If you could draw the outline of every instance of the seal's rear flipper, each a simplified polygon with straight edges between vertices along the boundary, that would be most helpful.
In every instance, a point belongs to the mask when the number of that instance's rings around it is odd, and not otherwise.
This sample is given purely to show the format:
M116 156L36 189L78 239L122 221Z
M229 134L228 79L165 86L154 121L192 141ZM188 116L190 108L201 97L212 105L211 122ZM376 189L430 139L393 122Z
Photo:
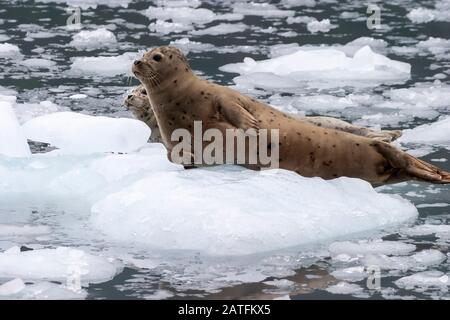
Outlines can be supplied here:
M384 142L374 142L373 144L377 149L379 153L383 155L392 167L392 176L385 182L396 182L391 180L414 179L440 184L450 184L450 173L442 170L435 166L412 156Z

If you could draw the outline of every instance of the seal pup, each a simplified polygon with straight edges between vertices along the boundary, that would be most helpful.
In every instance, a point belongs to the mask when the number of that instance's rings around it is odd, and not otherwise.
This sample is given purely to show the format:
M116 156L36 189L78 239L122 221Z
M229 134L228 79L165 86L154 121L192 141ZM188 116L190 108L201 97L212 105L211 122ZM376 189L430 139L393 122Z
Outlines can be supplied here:
M399 130L375 130L351 124L351 123L336 118L324 116L299 116L291 113L292 117L296 117L318 126L326 128L338 130L387 142L391 142L399 138L403 133ZM144 122L152 129L152 135L150 141L155 142L162 142L157 123L149 100L146 93L145 87L142 84L133 89L131 93L124 100L124 104L133 114L135 118Z
M135 118L146 123L150 127L151 131L151 135L149 139L150 142L155 142L162 143L162 140L157 121L146 93L145 87L141 85L132 90L132 91L124 100L124 104L128 110L130 110Z
M202 121L202 132L211 128L218 130L225 136L227 129L279 130L279 167L296 172L302 176L329 179L345 176L363 179L374 184L393 183L412 179L444 184L450 182L450 173L442 170L410 155L384 142L373 139L331 129L319 127L306 121L294 118L268 105L229 88L212 83L198 77L193 73L186 58L178 48L163 46L151 50L145 53L142 58L134 61L132 71L145 87L159 126L163 142L170 154L179 141L172 141L172 134L177 129L183 129L195 136L193 125L197 121ZM244 166L254 169L250 164Z

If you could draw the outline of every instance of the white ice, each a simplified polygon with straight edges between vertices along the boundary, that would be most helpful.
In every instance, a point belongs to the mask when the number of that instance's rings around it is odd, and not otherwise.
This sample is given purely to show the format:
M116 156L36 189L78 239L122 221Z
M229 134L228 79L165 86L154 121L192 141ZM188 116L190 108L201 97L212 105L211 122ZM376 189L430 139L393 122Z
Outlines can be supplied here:
M329 248L330 254L336 256L342 254L346 254L354 257L363 256L369 254L400 255L404 255L410 253L416 249L415 245L396 241L367 240L360 240L362 241L355 242L345 241L332 243Z
M48 3L56 3L65 4L72 7L79 7L83 9L93 8L95 9L99 5L105 5L111 7L128 7L128 4L133 0L37 0L37 2Z
M146 124L138 120L126 118L114 118L99 116L92 116L71 112L57 112L32 119L26 122L22 127L27 138L36 141L49 143L54 146L59 148L58 154L84 154L98 152L129 152L137 149L145 145L150 135L150 130Z
M164 21L171 20L171 22L176 23L187 25L193 24L198 25L206 24L215 20L217 16L214 12L208 9L202 8L197 9L188 7L155 7L151 6L143 12L149 19L155 19Z
M329 19L325 19L318 21L319 20L315 20L307 23L307 28L309 32L314 33L320 32L325 33L329 32L331 29L336 28L336 26L331 24Z
M407 15L407 16L412 22L417 23L424 23L429 22L434 20L435 18L434 10L422 8L420 8L422 7L411 10Z
M30 69L49 69L53 68L56 64L55 62L47 59L33 58L31 59L27 59L20 62L20 63Z
M135 59L139 57L138 53L128 52L118 56L110 56L88 57L78 57L74 58L70 71L72 74L79 75L88 75L110 76L123 75L127 74L131 75L131 67L132 63Z
M346 295L360 293L364 290L363 289L360 285L344 282L339 282L338 284L329 286L326 290L327 291L334 294L348 294Z
M0 58L16 58L20 56L21 55L19 47L15 45L7 43L0 43Z
M403 144L413 143L417 144L421 144L444 147L450 150L450 116L444 116L435 122L429 124L425 124L411 129L403 130L403 134L398 141Z
M241 74L237 81L251 77L250 84L258 78L265 75L272 77L265 82L269 87L280 80L284 80L287 82L308 80L314 82L334 81L337 85L341 86L345 83L352 83L358 82L358 85L362 85L366 82L380 82L405 80L409 78L411 66L408 63L392 60L380 54L373 52L369 46L365 46L356 52L352 58L347 56L341 51L334 49L322 49L304 50L300 49L295 52L270 59L259 61L246 57L242 63L236 63L225 65L220 68L223 71L237 73ZM312 85L309 81L308 85Z
M5 100L5 96L1 96L4 98L0 98L0 154L12 157L28 157L31 153L27 141L26 136L17 119L13 110L13 106L10 101Z
M190 25L189 25L177 22L171 22L160 20L155 20L157 21L151 23L148 27L151 32L153 32L161 34L180 33L186 31L192 30L194 28Z
M105 28L101 28L94 30L90 31L86 30L85 31L81 31L73 36L73 40L70 43L71 46L73 46L79 50L92 50L100 48L109 48L117 43L117 39L113 33Z
M443 239L447 239L450 240L450 225L442 224L421 224L423 225L418 225L411 228L407 228L401 231L403 232L401 233L411 236L419 236L434 235L439 238Z
M368 276L368 274L366 271L364 266L358 266L354 267L350 267L346 268L338 269L332 272L331 273L332 276L340 280L346 281L353 282L361 281L362 280Z
M378 266L382 269L387 270L402 270L404 271L412 269L416 269L423 270L429 266L438 265L446 260L446 256L442 252L432 249L427 250L423 250L410 256L398 256L390 257L386 255L382 254L380 255L370 254L366 256L362 259L363 263L367 266Z
M13 247L0 254L0 278L20 278L26 280L41 280L56 281L64 283L72 281L72 277L79 276L80 284L85 285L92 283L99 283L107 281L111 279L123 269L119 262L112 259L94 255L84 252L83 250L65 247L59 247L52 249L38 249L27 251L20 251L19 247Z
M219 35L226 34L237 33L245 31L248 27L248 26L242 23L228 24L230 23L223 23L207 28L193 31L190 33L197 36L204 35Z
M295 10L288 10L278 9L275 5L267 3L261 3L251 2L249 3L235 3L233 7L233 12L245 15L254 16L272 17L281 18L286 17L290 17L295 15Z
M198 250L213 255L231 255L248 254L327 241L347 235L402 223L415 217L417 213L414 206L400 198L376 193L369 184L361 180L344 178L328 181L317 178L304 178L294 173L282 170L259 173L242 169L226 170L216 168L207 170L193 170L165 173L152 173L118 192L110 194L92 207L94 225L116 241L136 243L146 247L170 249ZM254 197L259 194L264 197Z
M32 237L39 236L49 234L51 229L47 226L41 225L33 226L35 225L22 225L4 224L0 224L0 237L5 238L16 236L34 236Z
M395 283L398 287L406 289L421 288L419 289L436 288L440 288L448 290L450 286L450 277L442 272L432 270L434 271L426 271L413 274L409 276L403 277L395 281Z
M19 278L17 278L0 285L0 299L29 300L64 300L85 299L88 293L84 290L71 290L64 286L50 282L44 281L40 281L33 283L25 284L23 280Z
M426 23L432 21L443 21L445 22L450 20L450 0L439 0L435 2L435 8L431 9L420 7L411 10L407 15L410 20L415 23Z

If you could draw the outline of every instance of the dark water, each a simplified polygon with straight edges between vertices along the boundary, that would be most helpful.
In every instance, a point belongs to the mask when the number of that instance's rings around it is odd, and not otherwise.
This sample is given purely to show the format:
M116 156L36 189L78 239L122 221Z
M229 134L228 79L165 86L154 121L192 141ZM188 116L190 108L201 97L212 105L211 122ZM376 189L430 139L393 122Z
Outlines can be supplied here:
M17 91L18 102L33 103L48 100L73 111L116 117L131 117L122 105L123 96L132 87L138 84L137 80L124 74L111 77L76 75L69 73L73 58L85 56L112 56L168 44L172 41L186 37L194 41L213 45L213 49L190 49L188 56L192 68L208 79L224 85L235 85L233 79L236 75L218 70L224 64L240 62L247 56L259 60L268 58L270 47L278 44L297 43L301 45L324 45L345 44L360 37L369 37L386 40L388 58L410 63L412 67L410 80L361 88L346 86L330 89L304 88L295 93L266 89L247 92L266 101L274 94L285 96L325 94L343 96L353 93L363 93L375 97L392 88L409 88L417 83L435 81L434 75L443 74L439 79L442 84L450 84L450 58L437 59L433 54L426 52L405 55L388 49L394 47L414 47L417 42L431 37L449 39L450 35L450 21L436 21L415 25L406 16L411 9L421 6L433 8L433 1L391 1L380 6L382 22L389 29L371 30L366 27L366 1L321 2L312 7L298 6L287 8L275 1L278 8L294 10L296 16L312 16L320 20L328 18L339 26L326 33L310 33L304 24L288 24L285 17L246 16L240 21L224 21L228 23L243 23L250 27L240 33L191 37L188 32L175 33L164 35L150 32L147 27L152 21L138 12L148 8L149 1L132 1L127 8L100 5L95 8L82 9L82 28L87 31L104 25L115 34L119 44L108 49L78 50L69 44L77 30L71 32L65 28L67 16L65 3L44 3L29 1L1 1L0 2L0 35L8 35L8 43L18 45L24 58L44 57L57 63L51 70L29 69L11 59L0 59L0 86ZM396 288L394 282L401 277L415 272L409 270L395 274L382 272L382 288L395 288L395 295L364 289L364 295L335 294L325 291L328 286L339 282L329 273L340 266L329 257L318 255L293 273L281 278L292 281L294 285L285 289L275 288L262 282L235 284L209 292L184 283L180 285L165 273L164 267L149 269L128 265L112 281L87 286L88 299L197 298L232 299L249 298L272 298L289 295L291 299L320 299L405 297L422 298L449 298L447 290L435 289L421 290ZM399 194L417 204L450 203L450 188L417 183L395 186L384 191ZM0 204L0 222L11 222L11 212L36 210L34 221L58 224L58 216L63 213L57 204L33 202L14 209L10 204ZM415 244L418 250L435 249L447 255L449 251L449 242L430 235L413 237L396 233L383 235L383 239ZM392 123L380 123L383 128L406 129L434 121L441 115L450 114L450 100L445 108L440 108L434 117L415 116ZM415 224L431 223L448 224L450 217L449 206L437 207L419 207L420 216ZM329 114L353 122L363 115L377 113L372 107L352 110L306 110L306 114ZM450 171L449 150L440 146L434 146L433 151L422 158L428 161L443 158L447 161L434 163ZM218 14L231 12L234 5L231 1L204 1L201 6ZM58 240L43 245L90 245L81 238L67 239L62 231ZM449 274L449 263L445 261L429 268ZM78 101L68 97L75 93L87 93L87 98ZM354 13L357 18L343 18L339 15L345 11ZM45 37L32 37L34 32L49 32ZM35 152L46 151L46 146L32 146ZM292 37L284 37L280 34L289 31L296 32ZM268 27L276 27L276 32L261 32ZM97 239L100 247L108 245L106 240ZM365 287L366 279L352 283ZM206 25L217 25L216 20ZM266 281L276 279L269 276ZM161 291L168 295L157 295Z

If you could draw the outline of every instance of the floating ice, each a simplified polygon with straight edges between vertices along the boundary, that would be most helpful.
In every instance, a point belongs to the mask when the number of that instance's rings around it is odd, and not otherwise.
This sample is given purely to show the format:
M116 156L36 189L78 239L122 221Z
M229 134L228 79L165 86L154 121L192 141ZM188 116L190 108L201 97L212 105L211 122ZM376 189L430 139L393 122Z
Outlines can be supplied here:
M110 57L103 56L97 57L76 57L73 62L71 66L70 72L74 74L87 75L114 76L124 74L131 74L131 63L140 55L137 53L133 53L129 52L118 56Z
M292 7L303 6L312 7L316 5L316 0L281 0L281 4L287 7Z
M339 282L338 284L329 286L326 290L327 291L334 294L355 294L363 292L363 288L357 284L353 284L345 282Z
M443 58L447 58L446 53L447 55L450 51L450 39L447 39L431 37L426 40L421 41L415 46L419 49L423 51L432 53L434 55L439 59Z
M211 10L202 8L198 9L187 7L155 7L151 6L143 12L147 17L151 19L155 19L164 21L171 20L175 23L186 24L184 25L195 24L200 25L208 23L214 21L216 18L216 14Z
M57 64L53 61L45 59L33 58L31 59L27 59L20 62L20 63L28 68L33 69L50 69L56 65Z
M382 55L373 52L369 46L365 46L357 51L352 58L348 57L342 52L335 49L303 50L299 50L293 53L266 60L256 61L251 58L245 58L243 63L235 63L222 66L220 70L228 72L234 72L242 75L236 79L245 78L256 73L261 74L265 73L282 77L288 80L300 81L311 80L320 82L329 81L335 81L337 85L341 86L345 83L354 83L357 85L364 85L364 81L370 82L368 83L405 80L409 78L411 66L408 63L392 60Z
M423 84L418 83L415 87L395 89L391 89L383 93L383 95L391 100L383 104L384 107L407 109L416 108L414 109L422 108L445 109L450 108L450 86L442 84L423 83Z
M90 283L99 283L107 281L113 278L121 269L120 263L106 258L89 254L81 250L64 247L60 247L53 249L39 249L21 252L18 247L14 247L0 254L0 278L20 278L28 280L46 280L63 282L64 283L73 278L75 273L80 276L80 280L83 285Z
M446 256L438 250L431 249L421 251L410 256L405 256L397 257L399 256L390 257L383 255L378 255L370 254L366 256L362 259L364 264L367 266L378 266L382 269L388 270L391 269L397 270L401 270L405 271L411 269L424 269L429 266L437 265L441 263L446 260Z
M0 154L1 154L13 157L27 157L31 155L30 150L24 133L18 122L16 117L12 106L10 102L0 99Z
M154 171L161 171L182 170L182 166L176 165L168 161L165 148L160 144L149 144L138 152L130 154L119 154L71 155L60 155L55 157L50 154L34 154L30 159L14 162L7 158L0 158L0 193L4 195L17 194L28 194L28 196L36 195L41 198L68 197L77 197L77 199L84 199L88 202L92 199L97 200L112 190L120 190L126 184L134 181L144 174Z
M204 29L192 31L191 34L199 36L200 35L218 35L236 33L245 31L247 29L247 25L246 25L242 23L233 24L224 23Z
M70 290L62 285L59 285L54 283L42 281L31 284L25 284L23 280L19 278L17 278L0 285L0 299L29 300L37 299L38 300L65 300L82 299L86 298L87 294L86 290L80 290L76 291Z
M189 7L197 8L201 5L201 1L199 0L157 0L155 4L159 7L163 6L168 7L174 7L178 8Z
M425 272L420 272L409 276L403 277L395 281L395 283L398 287L408 289L419 288L426 289L431 287L434 288L448 288L450 285L450 277L442 272L440 271L423 271Z
M133 0L37 0L37 2L48 3L57 3L66 4L73 7L79 7L83 9L93 8L95 9L99 5L103 5L111 7L128 7L128 4Z
M16 58L21 55L20 50L18 46L7 43L0 43L0 58Z
M92 50L100 48L108 48L117 43L117 39L113 33L105 28L101 28L91 31L81 31L73 36L73 40L70 43L70 45L75 47L79 50Z
M403 144L413 143L416 144L423 144L435 146L438 145L438 146L446 148L450 150L450 116L445 116L447 117L442 117L437 121L429 124L425 124L412 129L403 130L403 134L398 141Z
M434 235L439 238L445 239L449 239L450 241L450 225L444 225L438 224L440 225L428 224L424 224L422 225L418 225L411 228L409 228L402 230L402 233L411 236L417 236Z
M363 266L355 266L357 267L352 267L340 269L336 270L331 273L332 276L340 280L342 280L352 282L360 281L362 280L368 276L368 274Z
M50 101L42 101L38 103L22 103L14 105L14 109L20 124L22 124L29 120L30 120L36 117L64 110L65 109L56 104Z
M235 255L248 254L327 241L346 235L375 229L408 221L416 216L417 212L414 206L401 198L376 193L368 183L355 179L344 178L328 181L317 178L304 178L294 173L282 170L259 173L242 169L228 170L215 168L207 170L193 170L165 173L153 173L118 192L109 195L92 207L93 222L96 227L114 240L134 243L156 248L169 249L197 250L213 255Z
M435 4L435 9L429 9L420 7L412 10L406 15L412 22L417 23L426 23L434 20L438 21L442 21L446 22L450 20L450 1L446 0L438 0Z
M407 16L412 22L417 23L424 23L432 21L435 19L434 10L422 8L416 8L407 14Z
M162 34L179 33L186 31L192 30L194 28L190 25L176 22L174 23L161 20L156 20L156 22L151 23L148 27L150 31Z
M323 33L329 32L331 29L336 28L336 26L331 24L329 19L325 19L318 21L319 20L315 20L307 23L307 29L312 33L322 32Z
M7 238L7 237L16 236L38 236L45 235L49 233L50 233L50 228L48 226L38 225L40 226L26 225L20 225L4 224L0 224L0 237Z
M4 295L2 298L4 299L25 300L66 300L85 299L87 296L87 292L84 290L71 290L62 285L59 285L51 282L41 281L36 283L30 284L25 285L22 279L14 279L9 282L4 284L8 286L11 290L11 294Z
M374 240L376 241L360 240L362 241L354 242L345 241L343 242L336 242L330 245L329 250L332 255L346 254L352 256L361 256L369 254L400 255L408 254L417 248L413 245L400 242L392 241L388 241Z
M48 143L59 148L59 153L82 154L97 152L127 152L135 150L145 145L150 135L150 129L142 122L137 120L125 118L114 118L99 116L92 116L71 112L58 112L52 114L41 116L28 121L23 126L25 134L31 140Z
M292 10L286 10L278 9L275 5L267 3L259 3L252 2L248 3L235 3L233 7L233 12L245 15L253 16L276 17L278 18L294 16L296 11Z
M25 287L25 283L20 279L16 279L9 281L1 285L0 286L0 297L4 296L17 294L18 292L22 291Z

